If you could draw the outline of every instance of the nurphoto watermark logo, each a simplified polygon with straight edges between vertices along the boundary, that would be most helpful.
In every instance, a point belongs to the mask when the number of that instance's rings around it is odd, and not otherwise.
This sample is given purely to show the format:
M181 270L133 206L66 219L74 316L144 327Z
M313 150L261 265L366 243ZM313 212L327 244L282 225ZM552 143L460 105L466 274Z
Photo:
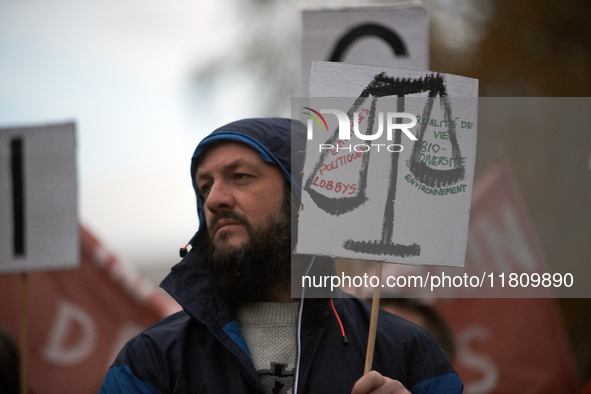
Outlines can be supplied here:
M353 113L352 119L346 112L335 109L324 109L316 110L310 107L301 107L307 111L302 113L308 115L307 126L307 140L314 140L314 124L316 123L321 131L328 130L328 124L323 114L331 114L336 116L338 123L338 141L329 140L324 143L319 144L319 151L328 150L336 151L343 150L359 152L366 152L372 150L379 150L383 147L390 152L402 152L403 146L399 143L389 143L394 141L395 135L394 131L398 129L407 137L414 142L418 138L409 130L417 125L417 117L413 114L406 112L382 112L372 113L365 109ZM375 141L382 137L385 131L388 144L382 143L364 143L353 145L344 145L344 142L350 140L352 136L364 141ZM376 119L378 126L374 133L361 133L359 124L364 120L367 120L367 124L374 126ZM411 120L408 122L402 122L405 120Z

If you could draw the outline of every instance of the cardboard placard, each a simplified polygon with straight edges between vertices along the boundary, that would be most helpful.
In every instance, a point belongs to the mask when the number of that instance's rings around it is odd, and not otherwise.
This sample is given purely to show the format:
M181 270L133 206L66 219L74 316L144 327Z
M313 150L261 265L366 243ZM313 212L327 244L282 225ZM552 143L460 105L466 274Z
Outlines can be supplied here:
M38 127L29 127L5 129L0 130L0 244L0 273L53 269L72 268L78 266L79 254L79 237L77 207L77 191L75 145L75 126L72 122Z
M311 97L296 104L300 106L301 119L309 128L303 179L302 203L299 215L297 252L346 258L415 264L464 266L476 147L477 105L477 80L432 72L315 61L311 77ZM348 123L339 127L339 113L346 114ZM417 125L395 128L396 124L411 124L413 114Z
M429 62L429 21L427 11L418 3L409 2L400 4L329 9L303 10L302 15L302 93L307 96L311 66L314 61L329 61L423 70L427 70Z

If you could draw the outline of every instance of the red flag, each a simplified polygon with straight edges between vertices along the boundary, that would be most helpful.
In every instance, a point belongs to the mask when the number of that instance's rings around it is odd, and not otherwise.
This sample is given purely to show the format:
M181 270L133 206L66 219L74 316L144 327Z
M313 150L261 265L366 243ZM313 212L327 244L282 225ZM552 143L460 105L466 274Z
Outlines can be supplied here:
M452 328L458 349L455 366L465 385L465 393L579 393L578 382L573 357L570 350L557 302L552 298L512 298L464 299L438 299L436 307ZM473 193L466 267L476 267L489 272L547 272L547 265L542 248L529 217L512 170L506 162L493 167L477 183Z
M160 293L131 267L126 265L105 249L89 231L82 227L80 266L75 270L29 273L27 281L28 285L29 337L28 367L29 385L32 392L43 393L97 393L109 365L127 340L163 317L179 309L177 304ZM18 344L20 338L21 282L18 274L0 276L0 325L5 327Z

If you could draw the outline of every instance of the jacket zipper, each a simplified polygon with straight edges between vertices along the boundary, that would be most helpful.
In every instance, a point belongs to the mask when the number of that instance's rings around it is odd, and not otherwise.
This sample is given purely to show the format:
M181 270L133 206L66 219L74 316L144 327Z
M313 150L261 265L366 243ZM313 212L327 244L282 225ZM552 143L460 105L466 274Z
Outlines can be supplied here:
M302 318L305 296L305 287L302 288L298 313L297 335L296 342L297 340L296 353L296 357L294 385L294 389L293 393L297 394L298 390L299 379L301 350L301 332ZM314 262L315 257L312 257L312 260L309 265L307 269L305 274L308 274Z

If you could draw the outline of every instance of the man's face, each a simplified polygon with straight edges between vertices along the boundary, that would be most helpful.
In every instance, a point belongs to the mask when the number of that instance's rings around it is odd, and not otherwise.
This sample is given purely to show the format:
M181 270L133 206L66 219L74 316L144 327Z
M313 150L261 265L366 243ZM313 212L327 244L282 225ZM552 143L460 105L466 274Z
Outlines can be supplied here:
M204 212L207 226L212 243L215 248L228 250L237 249L249 242L249 229L255 231L263 229L270 223L276 222L282 215L283 189L284 178L278 167L262 160L257 152L244 144L231 142L225 142L211 147L205 152L196 172L196 186L204 201Z

